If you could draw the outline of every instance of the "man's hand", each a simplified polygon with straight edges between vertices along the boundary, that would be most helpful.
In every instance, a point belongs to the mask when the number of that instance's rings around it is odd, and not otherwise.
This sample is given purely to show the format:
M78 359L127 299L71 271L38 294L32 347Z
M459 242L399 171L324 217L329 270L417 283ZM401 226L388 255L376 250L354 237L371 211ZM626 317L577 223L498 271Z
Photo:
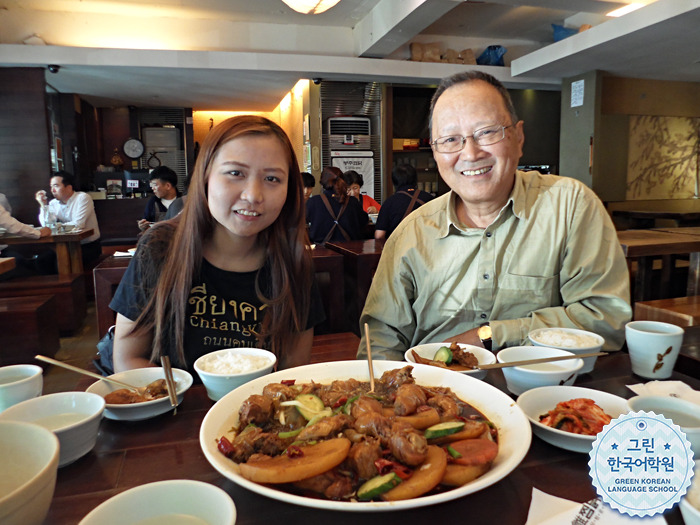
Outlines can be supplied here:
M145 219L142 219L138 221L138 228L142 231L144 231L148 229L152 224L152 223Z
M46 192L45 190L40 190L36 192L35 197L36 200L42 207L47 205L48 202Z
M51 229L47 227L43 227L39 229L40 234L40 238L46 237L51 235Z
M468 344L480 347L484 347L477 333L477 327L467 331L449 338L445 339L446 342L455 342L464 344Z

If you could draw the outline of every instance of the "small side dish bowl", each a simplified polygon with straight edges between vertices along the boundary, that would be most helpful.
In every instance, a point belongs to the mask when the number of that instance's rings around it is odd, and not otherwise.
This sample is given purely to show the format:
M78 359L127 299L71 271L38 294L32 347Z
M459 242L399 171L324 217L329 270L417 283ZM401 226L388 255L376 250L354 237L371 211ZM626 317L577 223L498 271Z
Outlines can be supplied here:
M233 501L225 491L214 485L205 482L181 479L156 482L138 486L118 494L99 505L80 521L78 525L120 525L128 523L166 523L170 524L185 523L202 523L222 525L234 525L236 518L236 509Z
M104 398L96 394L84 392L62 392L47 395L24 401L8 409L0 415L0 420L11 421L21 421L37 424L53 432L59 440L60 446L59 468L75 461L89 452L95 445L105 406Z
M104 418L115 420L134 421L149 419L168 412L172 409L167 395L157 399L137 403L125 404L105 404ZM143 387L154 381L165 378L162 367L148 367L146 368L134 369L114 374L109 377L137 387ZM176 383L176 389L178 404L182 402L185 392L192 386L193 379L190 373L184 370L173 368L173 376ZM103 397L112 392L121 388L117 385L106 381L97 381L86 388L87 392L98 394Z
M242 347L218 350L199 357L194 363L194 367L206 389L209 399L217 401L234 389L247 382L270 373L276 364L276 357L273 353L263 349Z
M22 401L36 397L41 395L43 387L43 370L40 366L29 364L8 365L0 368L0 413L9 407Z
M415 350L418 355L423 358L432 360L439 348L445 346L449 347L451 343L431 343L418 345L407 350L404 357L407 362L416 363L411 352ZM494 353L483 348L466 344L459 344L460 348L466 351L473 353L477 359L480 365L487 364L492 364L496 362L496 357ZM460 370L456 372L468 375L477 379L484 379L487 374L487 370Z
M59 457L59 441L53 433L38 425L24 422L10 421L1 421L0 426L0 498L0 522L4 525L40 525L46 517L54 494Z
M614 419L631 411L627 400L606 392L587 388L572 386L547 386L529 390L518 397L517 404L529 419L536 436L553 445L574 452L589 453L596 436L576 434L551 427L540 423L540 416L545 415L556 407L558 403L580 398L591 399L608 415Z
M632 411L639 412L639 411L650 412L660 415L672 420L674 424L678 425L685 434L696 459L700 458L700 405L693 402L678 398L669 396L637 396L629 399L629 405Z
M565 328L540 328L530 332L528 336L533 345L561 349L569 351L575 354L590 353L600 351L605 341L603 337L595 333L579 329ZM583 359L584 365L579 372L579 374L589 373L593 371L597 357L589 357Z
M573 385L579 371L583 366L583 359L569 359L557 361L521 366L506 367L502 368L508 390L515 395L519 395L530 389L543 386L560 385ZM504 363L550 357L573 356L573 352L546 347L524 346L516 346L503 349L496 356L499 363Z

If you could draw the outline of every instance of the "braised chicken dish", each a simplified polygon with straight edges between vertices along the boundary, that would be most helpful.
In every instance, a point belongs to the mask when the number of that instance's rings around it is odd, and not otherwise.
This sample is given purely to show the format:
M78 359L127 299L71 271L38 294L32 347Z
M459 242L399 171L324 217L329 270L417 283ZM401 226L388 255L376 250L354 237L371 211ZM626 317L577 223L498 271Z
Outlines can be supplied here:
M613 419L606 413L593 400L584 398L578 398L558 403L555 408L547 413L540 416L540 423L561 430L577 434L593 436L602 431L603 427Z
M451 489L474 480L489 470L498 453L498 436L495 427L474 407L458 398L449 388L417 385L411 373L413 366L384 372L371 393L369 383L350 379L325 385L312 382L299 384L292 380L265 385L262 394L249 396L240 407L238 427L218 439L218 450L237 464L237 470L244 478L299 495L345 501L404 500Z
M118 389L104 396L106 404L130 404L143 402L161 398L168 395L167 386L165 379L159 379L148 384L144 389L142 393L127 389Z

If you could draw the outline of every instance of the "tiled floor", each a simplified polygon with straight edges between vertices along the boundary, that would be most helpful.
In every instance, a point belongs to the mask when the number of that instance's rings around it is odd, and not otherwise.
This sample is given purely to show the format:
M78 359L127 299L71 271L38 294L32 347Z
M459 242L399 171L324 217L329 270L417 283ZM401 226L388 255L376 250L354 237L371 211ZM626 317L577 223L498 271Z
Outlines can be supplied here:
M98 341L96 315L94 301L89 301L86 318L81 328L72 337L61 337L60 342L60 348L54 358L80 368L89 369L92 360L96 354L96 346ZM82 378L79 374L54 365L47 365L44 374L43 394L75 390L78 382Z

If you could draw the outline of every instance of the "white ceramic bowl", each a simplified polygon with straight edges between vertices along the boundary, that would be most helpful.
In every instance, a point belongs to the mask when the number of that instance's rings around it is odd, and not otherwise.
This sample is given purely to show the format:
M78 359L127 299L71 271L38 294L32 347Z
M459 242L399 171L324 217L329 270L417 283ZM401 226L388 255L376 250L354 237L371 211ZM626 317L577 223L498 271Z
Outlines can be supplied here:
M0 413L9 407L22 401L36 397L41 395L43 387L43 369L37 365L27 364L13 365L0 367Z
M684 432L696 459L700 457L700 405L683 399L669 396L637 396L629 399L629 405L632 411L653 412L658 415L660 414L667 418L672 420Z
M605 341L603 337L595 333L579 329L565 328L540 328L530 332L528 336L530 340L534 345L561 349L569 351L575 354L590 353L600 351ZM589 373L593 371L597 357L583 358L584 365L579 372L579 374Z
M134 421L148 419L162 414L172 410L168 396L146 402L127 404L106 404L104 416L109 419L117 420ZM111 375L110 377L136 387L141 387L159 379L164 379L163 369L159 367L148 367L125 371ZM176 383L176 389L178 404L182 402L185 392L191 387L193 380L191 374L184 370L173 368L173 376ZM89 386L85 391L97 394L103 397L112 392L121 388L117 385L106 381L97 381Z
M89 452L95 445L105 406L104 398L96 394L85 392L62 392L42 396L19 403L9 408L0 415L0 420L13 421L21 421L38 424L53 432L58 437L60 444L59 467L72 463Z
M694 476L686 494L681 500L679 506L685 525L700 525L700 465L696 464L694 471Z
M578 358L523 366L506 367L502 368L508 390L515 395L519 395L530 389L543 386L560 385L573 385L579 371L583 366L583 361ZM502 349L496 356L499 363L504 363L525 360L570 355L575 355L568 351L546 347L526 346L518 346Z
M253 379L269 374L273 369L276 363L276 357L273 353L263 349L253 348L230 348L211 352L200 357L194 362L194 367L206 389L209 399L217 401L239 386ZM231 372L225 370L239 370L251 360L259 364L255 370L243 372ZM214 366L225 366L222 372L214 372Z
M603 411L614 419L629 412L629 405L625 399L606 392L587 388L571 386L547 386L529 390L518 397L517 403L531 422L535 435L547 442L558 447L575 452L589 453L596 436L579 435L550 427L539 422L540 416L546 414L560 402L581 398L592 399Z
M405 359L407 362L416 363L410 351L415 350L418 355L427 359L433 359L435 354L439 348L446 346L450 347L451 343L430 343L415 346L409 349L405 352ZM483 348L471 345L463 344L458 344L461 348L474 354L480 364L492 364L496 362L496 357L494 353ZM486 370L464 370L457 373L462 373L478 379L484 379L487 374Z
M225 491L209 483L184 479L182 480L170 480L144 484L125 491L103 502L80 521L79 525L124 525L140 523L177 525L198 524L234 525L236 518L236 509L233 501Z
M243 401L253 394L260 394L266 384L295 379L297 384L313 381L328 384L335 380L354 378L360 381L369 381L367 362L363 360L353 360L313 364L284 370L254 380L245 384L228 394L213 406L206 415L200 428L200 444L206 458L219 473L243 487L267 497L294 504L323 509L361 512L388 511L426 506L456 499L465 495L474 493L492 485L507 476L523 459L529 448L531 440L531 430L526 417L509 396L487 383L462 374L427 365L414 364L412 374L417 383L422 385L448 387L458 396L478 409L496 426L499 437L499 451L491 469L478 479L452 490L409 500L390 502L351 502L324 500L291 494L247 480L238 473L237 465L217 451L217 439L226 434L238 423L238 411ZM406 362L386 361L374 361L374 376L378 378L386 371L408 366Z
M59 457L59 442L54 434L41 426L29 423L3 420L0 424L0 486L0 522L4 525L40 525L46 517L53 497L56 480Z

